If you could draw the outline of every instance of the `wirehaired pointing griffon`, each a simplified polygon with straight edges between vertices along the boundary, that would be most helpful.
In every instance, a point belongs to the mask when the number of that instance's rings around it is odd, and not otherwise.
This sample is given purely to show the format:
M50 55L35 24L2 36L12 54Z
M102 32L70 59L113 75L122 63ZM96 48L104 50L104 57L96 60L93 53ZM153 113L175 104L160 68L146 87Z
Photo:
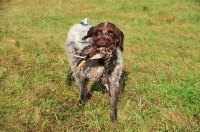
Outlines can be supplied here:
M117 120L117 111L118 89L120 77L122 73L122 60L123 42L124 36L122 31L115 25L109 22L103 22L95 26L89 25L86 17L80 24L76 24L69 30L66 42L66 47L68 58L69 58L70 68L68 72L68 78L67 76L68 81L72 81L72 74L74 74L77 85L80 91L80 99L77 104L83 104L87 99L87 84L89 79L97 80L103 84L106 88L107 92L109 96L110 108L110 117L113 122Z

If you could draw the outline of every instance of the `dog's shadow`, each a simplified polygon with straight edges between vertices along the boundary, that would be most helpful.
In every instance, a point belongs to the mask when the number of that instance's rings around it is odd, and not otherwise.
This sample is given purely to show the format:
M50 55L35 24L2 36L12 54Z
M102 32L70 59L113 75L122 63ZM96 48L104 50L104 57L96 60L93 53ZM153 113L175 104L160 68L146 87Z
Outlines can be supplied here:
M123 70L122 73L119 83L119 89L118 87L119 93L120 94L125 91L126 82L128 78L128 74L126 70Z
M99 91L103 94L107 93L106 92L106 90L105 86L104 86L98 81L94 81L90 89L87 94L87 99L90 99L95 91Z
M87 99L90 99L95 91L99 91L103 94L107 93L105 86L100 83L101 82L95 81L94 82L91 87L92 88L88 91L87 95ZM122 73L119 83L119 85L118 92L119 90L118 95L119 95L123 93L125 89L126 83L126 79L127 81L128 76L127 72L124 70L123 69Z
M98 81L94 81L93 84L92 84L90 89L87 94L87 99L90 99L95 91L99 91L103 94L107 93L105 86L103 85ZM118 91L118 95L122 94L123 93L125 89L126 83L128 76L128 74L126 70L123 70L122 73L119 83ZM72 83L73 82L75 81L74 77L71 75L73 74L71 70L69 69L67 78L66 79L66 85L70 86Z

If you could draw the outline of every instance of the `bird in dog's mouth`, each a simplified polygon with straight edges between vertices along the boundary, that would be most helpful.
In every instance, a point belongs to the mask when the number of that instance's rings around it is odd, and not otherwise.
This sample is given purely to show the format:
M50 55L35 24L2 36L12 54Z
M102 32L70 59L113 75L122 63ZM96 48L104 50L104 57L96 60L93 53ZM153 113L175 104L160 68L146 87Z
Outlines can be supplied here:
M107 47L106 46L98 47L95 45L91 44L84 48L80 54L81 55L76 55L74 56L80 59L80 61L78 61L77 72L80 73L81 69L81 67L85 64L87 60L100 59L102 58L104 61L104 68L105 68L104 72L103 72L101 77L101 81L104 85L106 88L108 92L109 90L108 82L109 82L108 76L109 72L108 65L112 64L111 63L111 59L114 57L116 57L115 52L116 54L116 50L115 46L111 45Z

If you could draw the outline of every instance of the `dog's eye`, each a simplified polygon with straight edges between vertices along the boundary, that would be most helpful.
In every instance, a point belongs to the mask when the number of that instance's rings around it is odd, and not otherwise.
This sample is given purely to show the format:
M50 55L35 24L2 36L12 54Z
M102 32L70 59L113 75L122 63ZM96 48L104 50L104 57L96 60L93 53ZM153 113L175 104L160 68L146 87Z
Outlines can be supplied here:
M102 31L100 30L98 30L97 33L98 36L102 35Z
M114 33L113 32L109 32L109 36L113 37L114 35Z

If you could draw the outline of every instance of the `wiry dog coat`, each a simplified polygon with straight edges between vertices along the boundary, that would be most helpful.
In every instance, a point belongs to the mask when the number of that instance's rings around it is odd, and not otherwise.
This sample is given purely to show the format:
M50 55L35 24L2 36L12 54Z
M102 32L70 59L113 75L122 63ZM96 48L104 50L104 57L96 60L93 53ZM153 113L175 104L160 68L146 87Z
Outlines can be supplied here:
M80 73L77 72L77 65L79 60L80 59L76 57L80 54L84 47L88 46L92 43L103 44L107 44L107 40L110 42L115 44L117 49L116 53L116 57L113 59L109 68L110 69L110 73L108 77L109 81L109 88L110 92L109 96L110 108L110 116L112 121L117 121L117 103L118 91L119 81L122 71L122 60L123 40L124 37L123 34L114 24L105 22L100 24L96 26L88 25L87 20L88 19L84 19L81 23L82 24L76 24L69 30L66 42L66 48L69 60L70 65L70 69L68 75L68 79L70 80L72 73L74 74L76 82L80 91L80 98L79 103L83 102L88 99L87 98L87 87L88 79L100 80L100 76L101 77L105 67L104 66L99 59L97 59L87 60L85 64L82 67ZM114 35L110 38L108 37L110 31L112 31ZM98 37L99 33L100 34L102 35Z

